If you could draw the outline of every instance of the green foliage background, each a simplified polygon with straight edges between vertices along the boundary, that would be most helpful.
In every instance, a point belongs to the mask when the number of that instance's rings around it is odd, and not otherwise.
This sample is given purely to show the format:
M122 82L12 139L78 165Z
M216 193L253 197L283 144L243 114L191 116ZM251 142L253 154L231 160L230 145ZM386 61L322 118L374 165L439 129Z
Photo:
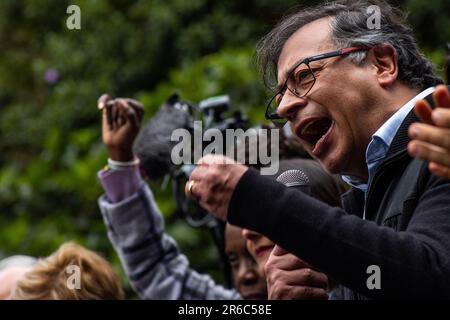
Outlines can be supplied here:
M148 118L168 96L177 89L185 100L196 101L218 94L230 94L234 107L243 109L255 123L263 120L263 105L266 100L266 92L257 74L254 62L254 47L256 42L290 8L318 1L268 0L152 0L146 1L116 0L109 1L97 0L0 0L0 259L13 254L48 255L65 241L74 240L101 253L112 262L121 276L129 297L133 297L118 260L109 243L96 201L102 191L95 175L106 162L106 154L101 142L100 119L95 100L105 91L115 96L127 96L139 99L145 104ZM450 40L450 2L446 0L406 0L393 2L410 11L410 19L423 49L441 68L445 57L445 43ZM158 182L151 185L167 222L167 231L174 236L196 270L211 273L218 281L222 280L216 251L207 232L192 229L173 216L174 206L169 190L162 190ZM78 31L66 29L67 7L71 4L80 5L82 29ZM45 73L52 68L58 72L59 80L52 85L45 81Z

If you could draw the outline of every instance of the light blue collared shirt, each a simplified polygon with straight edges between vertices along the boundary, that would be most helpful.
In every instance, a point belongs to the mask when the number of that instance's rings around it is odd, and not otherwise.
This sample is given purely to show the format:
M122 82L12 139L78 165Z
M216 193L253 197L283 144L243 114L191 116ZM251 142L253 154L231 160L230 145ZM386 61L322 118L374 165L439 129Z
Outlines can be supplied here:
M427 96L434 92L435 88L431 87L423 91L403 106L380 127L374 134L366 150L366 161L368 169L368 183L356 177L350 176L342 176L343 180L350 185L363 191L367 196L367 189L375 172L381 161L385 158L387 153L398 130L406 117L414 107L415 103L419 100L423 99Z

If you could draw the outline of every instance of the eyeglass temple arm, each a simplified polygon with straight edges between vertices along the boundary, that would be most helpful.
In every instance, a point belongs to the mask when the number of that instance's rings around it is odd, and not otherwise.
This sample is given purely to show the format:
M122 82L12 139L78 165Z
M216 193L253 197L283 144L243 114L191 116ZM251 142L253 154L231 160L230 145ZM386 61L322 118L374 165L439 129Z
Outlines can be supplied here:
M365 47L349 47L351 48L346 48L338 50L324 54L317 55L306 59L305 60L304 62L307 63L328 58L347 55L356 52L366 50L369 48Z

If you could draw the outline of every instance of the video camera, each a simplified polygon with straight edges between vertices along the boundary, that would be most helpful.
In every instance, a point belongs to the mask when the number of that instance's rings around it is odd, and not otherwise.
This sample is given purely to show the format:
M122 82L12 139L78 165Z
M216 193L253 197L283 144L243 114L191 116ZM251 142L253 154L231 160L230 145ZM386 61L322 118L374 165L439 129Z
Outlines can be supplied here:
M218 129L224 136L227 129L241 129L246 130L248 126L248 121L239 110L225 117L226 112L230 111L230 99L228 95L212 97L201 101L198 105L185 101L181 101L178 95L174 93L148 122L142 131L134 147L134 152L140 160L147 177L151 179L156 179L168 175L172 178L173 192L177 207L178 214L194 227L212 227L210 223L215 223L212 217L195 203L186 198L184 191L184 187L196 165L194 164L175 165L171 158L172 149L177 142L171 140L172 133L178 129L184 129L190 132L194 137L194 121L202 121L203 127L202 133L210 129ZM206 147L203 143L202 150Z
M216 129L225 135L226 129L248 129L248 120L244 117L240 111L235 112L230 116L225 119L224 113L230 110L230 99L228 95L223 95L206 99L200 102L198 106L190 106L195 110L200 113L203 118L204 128L203 132L209 129ZM188 224L194 227L207 227L212 228L217 224L217 220L213 216L209 214L202 208L185 196L184 187L190 175L195 168L195 165L184 164L173 173L173 193L177 205L178 211ZM190 126L188 130L194 130ZM224 150L227 148L224 145Z
M227 129L241 129L246 130L249 126L247 118L239 111L229 112L231 108L230 97L226 95L211 97L201 101L198 105L185 101L180 100L179 95L174 93L144 127L134 146L134 152L140 160L142 168L148 178L153 179L170 176L178 215L182 218L191 226L197 228L208 228L212 233L224 266L226 266L224 231L224 223L218 220L202 208L195 202L185 196L185 187L190 175L195 168L195 164L189 164L175 165L171 159L171 152L176 143L170 139L175 129L187 129L194 137L194 121L202 121L203 127L202 133L210 129L218 129L224 136ZM231 283L230 271L225 267L226 278L229 284ZM206 147L203 143L202 150ZM222 148L226 150L227 145Z

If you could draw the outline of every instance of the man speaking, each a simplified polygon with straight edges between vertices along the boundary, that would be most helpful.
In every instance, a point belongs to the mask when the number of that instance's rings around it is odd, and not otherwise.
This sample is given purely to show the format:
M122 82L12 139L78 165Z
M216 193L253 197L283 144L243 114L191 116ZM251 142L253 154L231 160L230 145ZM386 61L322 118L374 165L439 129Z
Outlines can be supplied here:
M285 187L240 164L223 164L223 158L212 156L202 159L186 186L186 193L209 211L233 224L262 233L286 250L293 253L337 281L346 288L343 296L354 299L375 298L450 298L450 183L431 174L424 161L410 157L407 152L409 124L419 121L412 110L416 101L430 96L441 79L435 75L432 65L419 50L410 30L399 11L382 1L355 0L326 3L299 11L280 22L258 45L258 55L266 80L273 74L277 83L273 98L267 108L266 117L278 123L288 122L306 149L331 172L341 174L353 188L344 196L344 210L331 207L305 194ZM379 27L368 24L375 4L379 10ZM371 270L379 270L379 283L375 287L370 285Z

